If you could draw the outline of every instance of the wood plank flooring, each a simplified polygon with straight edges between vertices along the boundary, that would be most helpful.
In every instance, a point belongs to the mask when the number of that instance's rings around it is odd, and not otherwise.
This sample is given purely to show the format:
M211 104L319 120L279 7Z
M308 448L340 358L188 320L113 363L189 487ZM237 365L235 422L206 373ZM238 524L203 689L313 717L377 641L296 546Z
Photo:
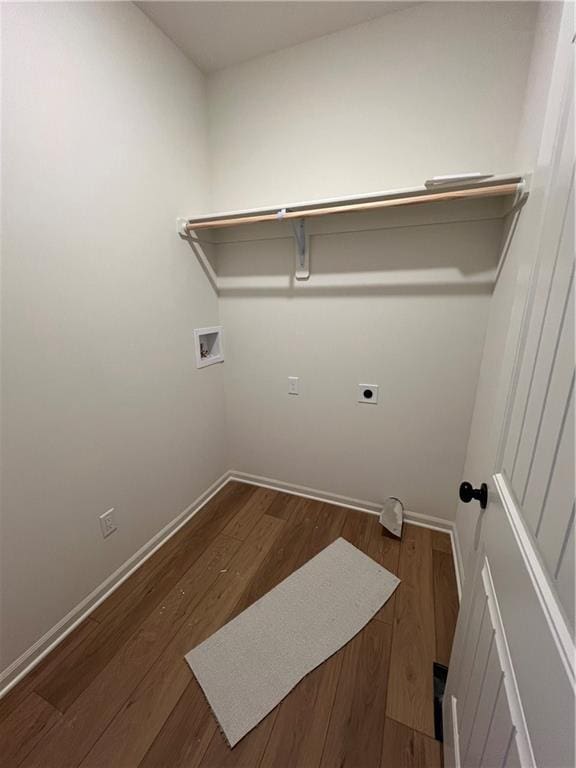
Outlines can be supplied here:
M0 701L0 762L3 768L263 768L430 768L442 765L441 746L433 737L432 662L448 662L458 607L449 535L407 524L402 543L383 534L375 516L238 482L228 483L208 504L86 619L45 660ZM184 654L280 582L340 535L403 579L395 594L367 626L346 646L308 676L265 719L232 750L227 747L201 691L185 661Z
M433 560L430 529L406 525L403 533L398 574L402 581L402 590L398 589L394 618L394 630L391 654L389 692L386 711L387 716L429 736L434 737L433 696L433 683L431 672L435 658L436 636L433 584Z

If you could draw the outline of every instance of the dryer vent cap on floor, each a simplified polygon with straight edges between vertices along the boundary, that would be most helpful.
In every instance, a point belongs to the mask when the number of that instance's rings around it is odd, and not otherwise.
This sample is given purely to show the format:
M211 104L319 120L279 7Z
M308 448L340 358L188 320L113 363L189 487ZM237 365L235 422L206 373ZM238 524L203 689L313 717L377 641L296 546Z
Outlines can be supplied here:
M380 516L379 521L384 528L397 537L401 537L404 512L404 505L397 497L390 497L384 502Z

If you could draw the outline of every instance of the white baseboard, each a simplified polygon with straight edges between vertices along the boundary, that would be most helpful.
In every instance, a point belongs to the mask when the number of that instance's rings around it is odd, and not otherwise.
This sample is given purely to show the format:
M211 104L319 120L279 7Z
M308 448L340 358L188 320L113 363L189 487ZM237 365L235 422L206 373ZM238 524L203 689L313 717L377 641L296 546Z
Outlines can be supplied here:
M0 674L0 698L4 695L38 664L43 658L84 620L88 617L91 612L111 594L202 508L230 479L230 472L226 472L199 497L153 537L121 566L35 643Z
M379 514L381 510L381 504L352 498L286 482L242 472L231 470L229 474L229 479L285 492L290 494L321 501L371 514ZM405 520L411 524L448 533L451 538L458 593L461 599L461 591L463 571L460 546L456 527L453 521L409 511L405 511Z
M268 488L311 499L325 502L374 515L380 512L379 504L241 472L231 470L225 473L179 515L151 539L35 643L0 674L0 699L27 674L92 612L207 503L227 482L236 481ZM461 555L457 533L454 522L413 512L405 511L405 520L411 524L445 532L451 536L459 596L461 595L462 572Z
M356 499L286 482L242 472L230 470L230 480L233 480L285 492L290 494L312 499L331 503L335 505L373 514L380 514L381 505Z

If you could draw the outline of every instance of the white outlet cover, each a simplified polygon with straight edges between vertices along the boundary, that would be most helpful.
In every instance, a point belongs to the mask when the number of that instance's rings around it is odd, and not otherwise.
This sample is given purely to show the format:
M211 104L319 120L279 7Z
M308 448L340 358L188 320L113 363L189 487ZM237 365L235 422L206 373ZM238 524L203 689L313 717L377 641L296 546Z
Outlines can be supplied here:
M357 394L359 403L378 404L379 394L379 385L371 384L358 384Z
M299 386L300 381L299 377L288 377L288 394L293 395L300 395Z
M117 527L114 515L115 511L113 507L106 512L100 515L99 518L100 526L103 538L106 538L117 530Z

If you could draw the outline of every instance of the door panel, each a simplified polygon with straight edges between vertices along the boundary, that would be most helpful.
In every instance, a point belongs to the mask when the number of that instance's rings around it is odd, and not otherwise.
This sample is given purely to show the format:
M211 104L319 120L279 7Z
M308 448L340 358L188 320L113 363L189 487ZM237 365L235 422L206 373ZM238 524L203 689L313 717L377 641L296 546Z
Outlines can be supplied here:
M575 523L575 508L573 504L571 517L568 528L568 535L565 539L560 555L555 577L556 584L561 601L565 608L572 631L574 635L575 617L575 606L573 598L575 578L575 554L576 546L574 529Z
M537 538L542 555L550 573L555 575L564 543L569 532L574 502L574 472L575 462L574 439L574 393L572 384L554 458L546 483L545 500L542 507L542 517L537 532ZM555 524L548 523L555 519Z
M574 384L574 150L572 133L570 121L565 126L568 142L563 151L550 192L544 224L552 220L557 223L557 232L547 227L542 237L540 269L537 276L522 361L517 378L509 429L506 437L502 470L510 480L528 526L537 539L544 539L548 544L545 555L551 574L555 573L562 545L567 535L574 494L573 472L565 488L568 497L560 507L553 507L549 494L560 443L574 438L574 422L568 416ZM551 540L559 540L559 545L554 550ZM573 119L572 106L566 110Z
M494 720L494 714L497 708L499 696L502 688L502 698L506 697L503 687L503 678L504 674L497 653L497 647L493 637L487 662L484 680L478 700L477 712L475 717L473 726L470 730L470 736L468 741L464 742L464 764L477 768L481 765L481 761L484 757Z
M539 250L548 257L540 260L537 279L534 283L529 320L526 324L522 365L518 375L509 429L507 434L503 462L504 469L513 482L518 498L524 498L531 453L535 442L538 418L542 411L554 355L559 326L564 316L574 257L574 201L573 197L574 153L571 131L573 113L571 108L564 111L562 123L564 130L562 151L557 158L552 175L554 182L548 191L544 223Z
M491 623L489 611L485 607L483 620L478 635L472 670L468 684L465 698L462 701L462 721L461 737L462 755L466 756L472 732L475 726L475 719L478 709L479 702L484 686L487 671L487 667L494 641L494 628ZM500 666L496 657L496 665Z
M516 741L512 739L504 765L504 768L522 768L521 758L520 757Z
M571 306L561 329L556 349L557 355L554 366L550 372L547 384L547 399L542 405L541 412L533 417L533 422L537 422L537 437L532 447L528 478L524 494L520 497L525 518L533 533L538 537L542 526L543 514L546 503L550 477L554 467L558 442L562 437L567 415L572 397L574 370L574 364L572 351L574 347L573 310L573 303L569 302Z
M571 768L574 764L574 744L571 732L574 720L574 643L558 600L558 595L537 551L534 541L523 520L520 509L515 505L515 497L504 476L496 476L495 502L489 507L485 531L485 544L491 559L491 572L520 695L521 704L537 765L543 768Z
M484 551L479 559L479 567L470 588L473 597L463 643L459 647L460 668L450 681L456 680L455 685L449 685L445 708L446 766L503 766L511 750L522 757L522 765L526 768L535 764L532 753L509 652L492 578L490 564ZM453 718L453 713L457 713L457 724ZM457 658L450 661L456 665Z
M563 151L562 161L569 169L569 174L563 173L564 166L556 167L562 185L553 175L550 198L556 206L567 213L555 238L549 230L541 243L540 266L535 278L535 290L524 350L511 399L512 418L504 442L504 460L495 470L504 476L513 493L521 515L534 537L534 545L545 565L550 577L555 583L571 532L574 497L574 345L575 341L574 278L574 146L571 138L571 152ZM568 581L563 579L564 590L556 593L567 616L573 618L574 590L566 592ZM545 222L557 212L548 206ZM518 413L522 414L520 428L514 431L518 420ZM534 339L539 340L532 358ZM542 282L547 284L547 291L542 290ZM571 133L569 123L565 132Z
M514 731L504 685L502 684L499 689L494 708L491 713L489 731L485 743L485 748L481 757L482 765L491 766L495 766L504 765L508 749L512 739Z
M563 228L556 233L556 238L550 237L541 244L546 253L545 266L553 262L551 278L548 283L549 270L542 267L537 283L548 282L547 290L538 291L532 308L532 321L528 327L527 341L536 344L535 356L532 360L531 350L526 350L519 374L518 387L514 402L514 410L523 415L515 417L520 424L517 434L510 429L507 441L506 454L514 458L503 463L519 500L525 503L534 459L534 453L540 438L544 412L556 406L556 400L550 397L550 387L556 365L564 360L573 361L572 353L564 354L573 340L573 294L571 290L574 262L573 211L563 219ZM567 194L569 189L563 189L564 196L555 195L550 205L557 206L567 212L569 206L573 207L573 198ZM529 520L533 531L538 519L530 515ZM574 167L572 156L570 166L570 178L573 182ZM559 350L559 338L565 347ZM526 392L524 403L522 396Z

